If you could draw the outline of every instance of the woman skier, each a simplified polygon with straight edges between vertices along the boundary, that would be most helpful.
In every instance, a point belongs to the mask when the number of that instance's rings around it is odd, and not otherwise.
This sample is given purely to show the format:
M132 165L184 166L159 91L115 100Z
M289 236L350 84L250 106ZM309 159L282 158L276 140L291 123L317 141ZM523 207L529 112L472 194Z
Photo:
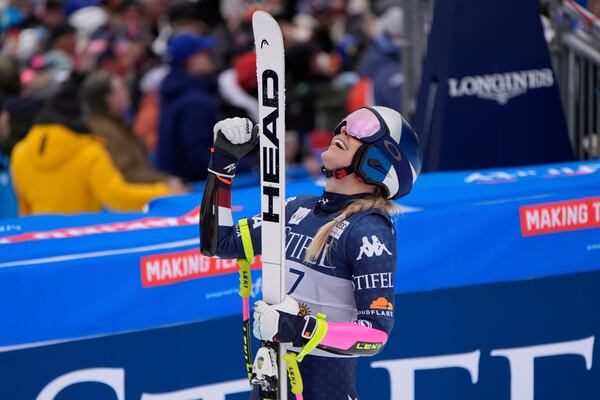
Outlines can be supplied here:
M291 344L290 350L296 352L312 338L319 322L317 313L327 314L327 332L318 345L299 365L304 385L304 398L308 400L358 400L355 384L357 357L376 354L384 347L394 323L394 275L396 264L396 239L391 217L398 209L391 201L409 193L420 171L421 157L417 138L413 130L398 112L384 107L365 107L351 113L339 124L329 147L321 156L327 184L321 197L303 196L288 199L286 206L286 296L281 304L269 305L262 301L255 302L253 333L260 340ZM231 184L238 160L257 144L257 134L248 119L233 118L218 122L214 127L215 141L201 212L201 247L203 255L216 255L222 258L239 258L245 255L239 226L234 226L231 213ZM261 216L254 216L248 225L254 254L261 254Z

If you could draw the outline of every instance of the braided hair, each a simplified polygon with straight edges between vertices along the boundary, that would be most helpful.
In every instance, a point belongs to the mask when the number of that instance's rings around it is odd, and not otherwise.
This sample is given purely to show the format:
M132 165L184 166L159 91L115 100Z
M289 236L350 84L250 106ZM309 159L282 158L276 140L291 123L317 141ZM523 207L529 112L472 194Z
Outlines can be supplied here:
M317 261L321 253L328 241L331 233L335 225L342 222L355 213L360 211L372 209L379 209L385 215L389 217L399 213L400 209L395 203L387 200L383 197L378 195L370 195L366 197L352 201L343 211L340 215L320 228L307 250L305 256L305 261L313 263Z

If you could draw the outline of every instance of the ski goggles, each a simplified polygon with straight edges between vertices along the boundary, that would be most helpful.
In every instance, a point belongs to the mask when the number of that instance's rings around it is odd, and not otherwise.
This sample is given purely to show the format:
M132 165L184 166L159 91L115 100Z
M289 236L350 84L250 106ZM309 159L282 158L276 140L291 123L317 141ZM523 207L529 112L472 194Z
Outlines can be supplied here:
M386 125L376 111L368 108L361 108L348 115L336 128L334 132L335 135L340 134L342 127L346 126L346 134L366 143L373 143L389 132Z

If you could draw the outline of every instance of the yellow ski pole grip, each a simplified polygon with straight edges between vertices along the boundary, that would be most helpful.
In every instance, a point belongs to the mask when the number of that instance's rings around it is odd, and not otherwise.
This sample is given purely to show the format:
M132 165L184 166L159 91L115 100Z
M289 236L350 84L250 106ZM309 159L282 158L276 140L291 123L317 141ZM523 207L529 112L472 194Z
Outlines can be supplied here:
M291 388L292 393L295 395L301 394L303 391L303 383L301 375L296 358L296 354L289 352L283 356L287 366L287 370Z
M240 282L240 288L239 293L242 298L248 298L251 294L251 288L252 284L250 270L250 262L249 264L246 259L238 259Z
M296 358L298 362L302 361L304 357L317 347L320 342L324 339L328 330L328 325L326 321L326 315L321 313L317 313L317 323L314 334L310 340L304 345L299 353Z
M254 253L248 224L248 220L244 218L239 220L238 225L240 230L245 258L238 259L240 280L240 289L239 293L242 298L246 298L251 295L252 283L250 271L250 266L254 259Z

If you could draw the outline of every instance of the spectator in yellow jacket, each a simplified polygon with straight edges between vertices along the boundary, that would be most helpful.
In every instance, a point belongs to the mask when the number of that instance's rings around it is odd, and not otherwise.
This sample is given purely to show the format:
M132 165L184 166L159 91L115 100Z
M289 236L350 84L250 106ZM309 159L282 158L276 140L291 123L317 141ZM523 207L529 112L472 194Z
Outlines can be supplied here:
M34 125L24 140L17 144L12 154L11 165L15 190L18 198L21 215L48 213L71 213L94 212L104 209L123 211L140 211L150 199L171 193L166 183L138 184L127 183L114 165L102 142L93 136L76 132L64 125L39 123Z

